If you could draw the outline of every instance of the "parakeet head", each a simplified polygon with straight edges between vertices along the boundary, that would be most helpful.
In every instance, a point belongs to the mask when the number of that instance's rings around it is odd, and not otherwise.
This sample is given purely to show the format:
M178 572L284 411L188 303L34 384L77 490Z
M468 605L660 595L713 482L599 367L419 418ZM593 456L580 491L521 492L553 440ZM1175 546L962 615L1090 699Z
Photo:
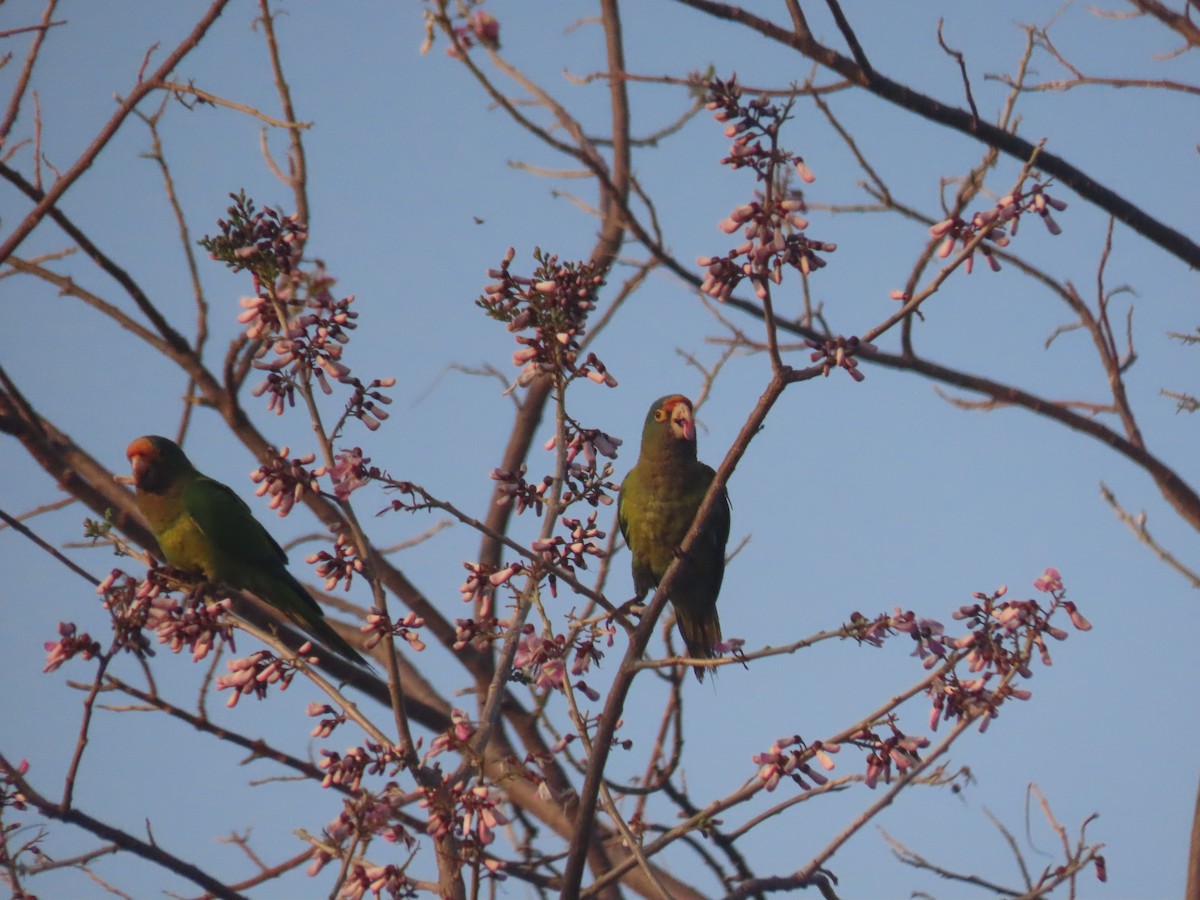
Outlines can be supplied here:
M126 455L132 465L132 481L139 490L151 493L160 493L168 489L179 476L192 469L192 465L180 447L169 439L154 434L137 438L127 447Z
M677 449L690 448L691 454L695 455L696 435L692 404L688 398L679 394L663 396L651 406L646 419L643 432L643 451L649 444Z

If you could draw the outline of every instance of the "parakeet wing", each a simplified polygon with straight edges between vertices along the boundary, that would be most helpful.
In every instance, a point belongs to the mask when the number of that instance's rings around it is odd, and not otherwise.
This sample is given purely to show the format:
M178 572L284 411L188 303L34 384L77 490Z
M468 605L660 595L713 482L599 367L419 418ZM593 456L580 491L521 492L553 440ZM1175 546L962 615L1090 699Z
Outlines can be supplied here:
M261 568L271 571L280 571L287 562L287 555L266 529L256 520L247 504L228 486L200 474L184 488L181 498L189 515L212 546L216 578L237 587L250 587L256 583L254 568ZM304 590L290 592L320 617L324 612Z

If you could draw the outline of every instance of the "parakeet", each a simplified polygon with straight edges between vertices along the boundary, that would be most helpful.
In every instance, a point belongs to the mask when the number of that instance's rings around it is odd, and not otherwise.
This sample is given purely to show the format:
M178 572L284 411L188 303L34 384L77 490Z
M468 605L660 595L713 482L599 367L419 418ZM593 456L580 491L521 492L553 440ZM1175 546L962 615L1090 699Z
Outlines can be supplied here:
M633 579L639 601L658 584L675 557L716 474L712 468L698 460L692 403L679 394L662 397L652 405L644 423L639 460L625 478L618 496L618 523L631 553ZM713 644L722 639L716 604L725 568L725 549L730 529L730 507L728 494L724 492L698 541L686 559L669 598L675 610L679 629L691 658L714 658ZM694 667L698 679L703 680L704 668Z
M125 451L132 466L132 481L136 488L136 501L169 564L236 589L246 589L288 617L292 622L346 659L369 669L368 662L325 621L323 610L286 568L287 556L233 489L199 472L176 443L159 435L139 436Z

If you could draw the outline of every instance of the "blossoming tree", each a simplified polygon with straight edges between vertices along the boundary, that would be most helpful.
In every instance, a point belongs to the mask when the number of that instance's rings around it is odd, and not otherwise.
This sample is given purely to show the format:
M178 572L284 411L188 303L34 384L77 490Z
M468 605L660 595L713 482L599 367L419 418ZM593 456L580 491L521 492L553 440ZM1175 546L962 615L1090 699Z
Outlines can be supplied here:
M347 296L312 249L322 228L350 228L314 213L307 132L292 98L295 79L273 5L259 0L255 21L278 111L269 114L178 73L218 40L217 17L246 14L233 0L213 0L174 47L150 52L90 144L68 166L48 166L38 141L58 111L37 105L34 76L64 25L55 1L3 37L31 41L12 59L0 176L23 207L0 232L0 275L60 291L97 322L120 329L138 367L182 377L187 389L160 427L185 445L218 428L257 463L242 494L260 498L253 512L307 520L309 548L293 555L291 570L338 616L338 632L374 655L379 672L355 667L296 633L253 597L167 566L105 447L76 440L27 371L0 363L0 430L75 503L40 513L83 526L93 549L52 547L27 509L1 509L5 543L34 540L105 613L103 630L55 599L20 608L47 634L45 672L66 672L81 692L61 773L24 749L21 733L0 732L0 874L16 896L33 896L52 871L102 882L100 856L136 860L208 897L243 897L312 878L328 896L545 896L748 897L809 888L837 897L847 843L920 792L964 790L972 781L964 737L1038 702L1029 679L1051 663L1050 643L1092 628L1054 567L1012 573L1028 587L984 589L924 607L853 594L818 606L759 645L744 639L731 611L712 671L721 703L768 691L794 662L833 647L848 669L881 648L903 647L903 669L835 722L762 714L775 739L718 761L724 780L687 777L706 754L712 722L685 715L698 691L670 628L670 592L733 473L754 470L748 454L791 397L895 370L974 397L950 399L965 408L1016 407L1090 437L1148 475L1186 527L1200 529L1200 496L1144 439L1125 380L1136 355L1104 274L1117 228L1194 269L1200 246L1019 127L1020 103L1041 92L1102 83L1068 60L1048 27L1031 27L994 111L978 108L966 58L941 33L922 47L952 65L954 90L936 99L882 73L847 8L787 0L778 19L708 0L678 0L673 12L813 67L808 77L750 84L735 52L704 71L641 75L626 64L629 5L597 0L589 26L601 41L590 79L605 88L603 128L593 108L576 110L501 50L505 11L468 0L425 3L426 68L455 66L539 151L565 160L594 193L582 206L595 239L586 253L503 240L469 263L486 277L452 303L476 309L490 350L512 362L475 371L505 385L485 411L453 408L454 425L420 468L395 449L431 427L414 411L396 415L397 378L360 345L379 332L379 298ZM717 474L672 564L644 605L633 602L612 508L637 435L638 413L614 423L596 414L598 394L622 395L627 352L611 335L654 274L668 273L688 299L646 332L683 317L714 333L717 358L687 357L698 411L727 380L730 360L749 361L732 440L701 445ZM263 859L248 835L235 836L255 872L193 859L158 821L148 833L88 806L84 795L103 717L133 718L135 710L155 712L153 729L252 757L297 796L336 794L335 814L316 821L300 805L283 830L299 829L290 852ZM1108 397L1090 402L1059 400L917 350L922 326L975 269L974 280L1012 272L1061 304L1091 341ZM185 280L147 288L70 211L100 153L141 120L182 240ZM171 117L212 105L284 135L286 204L263 202L236 172L220 172L223 215L206 220L198 241L160 132ZM969 139L979 158L911 206L900 199L832 107L843 91L878 101L912 123ZM703 163L735 187L736 202L694 247L671 237L672 195L648 193L634 162L666 149L683 126L724 141L724 152ZM836 213L887 214L914 240L882 313L867 319L837 287L840 245L829 236ZM1020 854L1010 883L983 880L951 858L928 860L895 839L902 861L996 894L1041 896L1107 877L1104 849L1082 822L1072 834L1042 805L1061 843L1051 861L1031 867ZM1077 206L1107 220L1093 299L1037 261L1036 247L1068 240ZM822 177L797 124L801 108L821 120L862 175L868 207L817 193ZM53 252L27 256L23 249L53 230L116 285L106 298ZM635 90L671 90L684 111L646 137L634 134ZM1129 5L1194 50L1200 33L1187 15L1149 0ZM736 528L754 492L800 507L803 490L744 479L732 489ZM488 445L491 469L447 471L438 460L456 438ZM283 731L259 734L248 710L285 705L284 689L305 694ZM781 821L806 835L801 852L751 853ZM59 830L78 830L91 842L65 863L44 850ZM455 564L415 558L449 524ZM166 686L185 665L201 674L194 703ZM1195 577L1110 497L1141 538L1197 585ZM1033 60L1055 61L1072 74L1057 85L1034 77ZM672 341L647 338L635 352L661 368ZM789 592L792 562L774 559L771 590ZM726 584L722 609L752 609L746 590ZM441 315L402 287L401 300L415 317ZM491 495L472 509L456 498L458 482ZM501 433L474 422L512 408ZM188 283L196 302L182 310L171 294ZM412 532L402 546L388 546L389 528ZM442 236L420 237L464 262ZM1156 91L1198 91L1163 79ZM635 395L622 408L644 410L648 397ZM467 355L447 328L451 357ZM209 713L213 695L235 711Z

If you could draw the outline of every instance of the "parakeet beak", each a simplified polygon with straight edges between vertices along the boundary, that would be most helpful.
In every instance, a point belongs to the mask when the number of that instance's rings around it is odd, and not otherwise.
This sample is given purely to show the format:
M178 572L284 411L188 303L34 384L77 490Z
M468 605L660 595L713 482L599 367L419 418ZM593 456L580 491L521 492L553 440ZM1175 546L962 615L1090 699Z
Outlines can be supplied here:
M148 460L142 454L134 454L129 457L132 469L132 476L131 481L135 484L140 484L144 478L149 466Z
M138 439L128 446L125 454L131 465L132 476L129 482L140 486L151 467L152 447L143 439Z
M681 402L672 409L672 423L679 438L687 442L695 442L695 425L690 406L685 402Z

